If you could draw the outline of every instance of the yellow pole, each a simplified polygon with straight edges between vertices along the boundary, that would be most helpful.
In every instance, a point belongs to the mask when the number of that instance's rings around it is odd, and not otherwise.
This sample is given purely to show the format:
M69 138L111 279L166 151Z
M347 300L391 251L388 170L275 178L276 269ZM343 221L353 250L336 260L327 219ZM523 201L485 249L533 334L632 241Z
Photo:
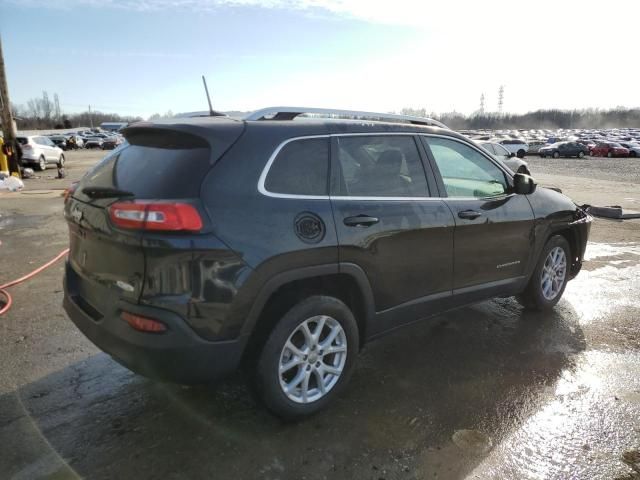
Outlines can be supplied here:
M4 141L2 137L0 137L0 172L4 173L9 174L9 168L8 159L6 155L4 153L2 148L4 144Z

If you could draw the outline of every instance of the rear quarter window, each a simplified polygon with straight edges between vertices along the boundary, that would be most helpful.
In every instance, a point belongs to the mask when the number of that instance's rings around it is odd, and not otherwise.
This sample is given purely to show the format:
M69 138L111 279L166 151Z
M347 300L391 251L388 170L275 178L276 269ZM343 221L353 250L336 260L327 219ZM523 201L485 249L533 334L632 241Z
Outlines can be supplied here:
M269 192L282 194L303 195L323 196L328 194L329 142L329 138L315 138L309 139L294 140L286 144L278 153L270 167L264 185L265 189Z

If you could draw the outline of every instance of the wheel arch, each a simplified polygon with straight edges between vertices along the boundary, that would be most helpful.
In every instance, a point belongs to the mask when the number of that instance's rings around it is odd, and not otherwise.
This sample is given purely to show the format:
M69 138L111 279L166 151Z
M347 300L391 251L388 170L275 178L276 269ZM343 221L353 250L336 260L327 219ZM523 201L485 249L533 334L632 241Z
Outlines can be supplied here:
M574 229L568 227L566 228L562 228L552 231L549 236L545 241L545 244L551 238L556 235L563 236L569 245L571 260L570 279L575 277L579 271L582 263L581 261L579 241L577 233Z
M261 344L282 315L297 302L312 295L323 295L335 297L342 301L351 309L357 322L361 348L367 337L368 329L375 310L371 288L365 273L355 264L333 264L332 265L312 266L285 272L275 276L264 285L257 296L243 327L243 334L248 336L244 357L252 357L258 353Z

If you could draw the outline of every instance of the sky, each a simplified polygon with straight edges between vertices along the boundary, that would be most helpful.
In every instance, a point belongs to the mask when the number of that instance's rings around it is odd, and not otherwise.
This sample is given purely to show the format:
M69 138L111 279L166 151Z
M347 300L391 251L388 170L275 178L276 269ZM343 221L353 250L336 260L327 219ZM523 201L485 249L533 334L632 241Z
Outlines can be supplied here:
M637 21L640 17L640 1L545 0L526 1L484 0L480 1L376 0L0 0L0 29L12 103L23 104L43 91L59 94L62 111L71 113L88 109L146 117L154 113L195 111L208 109L200 75L206 75L215 109L249 111L277 104L390 112L409 107L440 113L455 111L468 114L478 110L483 92L487 111L496 111L499 85L504 85L504 112L520 113L545 108L587 108L640 107Z

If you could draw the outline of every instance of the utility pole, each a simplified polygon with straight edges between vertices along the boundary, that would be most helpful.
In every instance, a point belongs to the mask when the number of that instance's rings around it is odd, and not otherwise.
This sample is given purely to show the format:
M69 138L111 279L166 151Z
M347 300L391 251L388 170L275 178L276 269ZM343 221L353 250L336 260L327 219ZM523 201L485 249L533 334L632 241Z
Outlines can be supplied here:
M17 133L11 110L11 106L6 75L1 38L0 39L0 119L2 124L2 128L4 140L3 141L5 148L10 147L13 152L13 161L9 159L9 166L1 165L2 169L7 168L7 170L20 176L18 164L17 153L14 151ZM0 153L0 160L4 160L4 155Z
M498 97L498 112L501 116L503 112L503 103L504 91L504 87L502 84L499 88Z
M93 122L91 112L91 107L89 104L88 109L89 116L90 122L90 126L93 131Z

